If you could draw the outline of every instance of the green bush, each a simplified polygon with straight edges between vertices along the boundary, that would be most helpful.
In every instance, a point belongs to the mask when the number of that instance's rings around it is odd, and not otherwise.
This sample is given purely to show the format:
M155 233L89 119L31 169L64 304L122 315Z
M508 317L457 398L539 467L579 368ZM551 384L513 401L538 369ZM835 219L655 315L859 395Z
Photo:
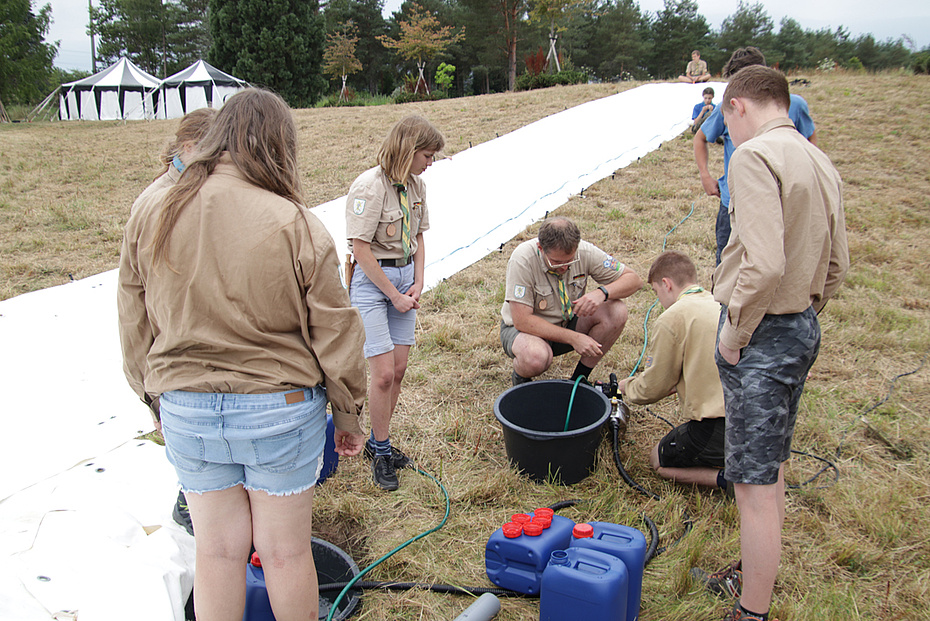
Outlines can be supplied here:
M930 74L930 51L923 51L913 55L913 65L912 67L915 74Z
M585 84L588 80L588 75L586 71L570 70L564 70L554 74L541 73L534 75L528 72L518 76L515 86L515 91L531 90L559 85Z
M848 60L847 65L847 69L858 72L864 72L865 68L863 64L858 57L854 56Z
M421 93L414 93L403 90L392 95L393 103L400 104L414 102L431 101L440 100L448 97L441 91L437 89L429 94Z

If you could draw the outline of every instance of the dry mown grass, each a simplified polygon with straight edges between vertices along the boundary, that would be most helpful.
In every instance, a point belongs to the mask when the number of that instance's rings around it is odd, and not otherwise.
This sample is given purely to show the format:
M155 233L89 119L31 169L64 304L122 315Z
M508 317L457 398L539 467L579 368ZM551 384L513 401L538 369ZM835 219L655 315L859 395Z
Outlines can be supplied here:
M930 79L903 75L856 76L812 74L810 86L795 89L809 101L821 145L843 175L853 265L846 283L822 317L824 344L803 401L794 447L836 461L840 480L823 489L812 485L791 493L774 612L784 621L930 619L930 483L930 434L925 418L930 404L929 366L896 382L892 397L861 421L860 415L887 393L894 376L918 368L930 348L930 247L924 237L930 223ZM499 347L497 329L506 260L514 245L534 234L535 225L503 248L427 293L418 320L418 337L393 428L394 439L447 487L453 504L447 525L377 566L367 578L487 586L482 551L488 537L511 513L571 498L581 502L561 513L577 520L597 519L641 527L640 512L656 521L665 546L680 533L683 511L694 517L695 529L646 568L641 618L645 621L721 619L725 604L697 591L686 578L691 565L717 568L738 554L738 511L719 494L671 486L650 473L645 453L668 427L638 407L620 452L631 475L664 499L655 503L629 489L619 478L605 442L594 474L572 488L531 484L510 470L493 410L494 399L509 386L509 366ZM132 200L154 172L153 156L175 125L171 122L62 124L0 127L4 158L0 166L1 298L115 267L120 229ZM585 236L644 274L674 225L693 212L667 239L668 247L685 250L698 262L705 284L712 270L715 200L702 194L688 138L679 138L574 198L558 211L580 222ZM309 205L343 194L354 176L370 165L385 128L412 109L424 113L444 131L451 154L583 101L617 92L616 84L442 101L420 106L296 111ZM433 481L405 470L401 490L387 495L372 488L366 462L352 458L318 492L314 518L318 534L348 550L362 567L440 521L445 505ZM359 619L452 619L468 605L468 598L413 591L366 594ZM643 320L655 297L643 290L629 301L631 319L624 334L594 375L627 374L638 361L643 342ZM508 599L497 618L505 621L537 619L537 601ZM813 458L796 456L789 463L790 482L804 481L821 467ZM650 411L676 421L676 402L670 398ZM569 354L548 375L566 377L577 359ZM720 148L714 148L713 167L721 169Z

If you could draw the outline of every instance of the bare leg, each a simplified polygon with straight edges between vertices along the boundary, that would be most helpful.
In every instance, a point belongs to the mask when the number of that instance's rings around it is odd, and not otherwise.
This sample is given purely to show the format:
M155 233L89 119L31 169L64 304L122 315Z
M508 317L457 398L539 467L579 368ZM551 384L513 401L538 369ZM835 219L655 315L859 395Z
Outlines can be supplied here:
M524 333L519 333L514 342L512 348L515 357L513 363L514 371L519 375L526 378L533 378L545 372L551 365L553 356L551 347L544 339Z
M784 464L781 465L777 482L771 485L735 484L735 494L740 513L740 532L743 584L740 602L745 608L758 612L766 612L770 608L773 590L780 560L781 546L781 531L785 516L784 479Z
M284 496L274 496L258 491L250 491L253 519L254 545L261 559L269 597L275 618L279 621L309 621L318 619L319 597L317 577L311 549L311 535L313 487L301 493ZM236 621L241 621L241 615Z
M227 489L199 494L187 492L186 496L196 534L196 568L194 580L194 596L198 619L215 620L241 621L245 606L245 573L252 537L252 526L249 497L241 485Z
M390 422L398 400L402 381L407 368L410 346L395 346L393 351L368 358L371 378L371 384L369 390L369 411L372 431L376 440L381 441L386 440L389 436Z
M658 449L659 445L657 444L653 448L650 454L650 464L662 478L668 479L680 484L694 484L717 488L717 476L720 470L707 467L678 468L668 467L660 467L659 462Z
M594 368L605 354L609 351L621 334L627 320L628 312L625 303L619 300L611 300L603 304L592 317L580 317L577 326L577 331L586 334L599 343L601 346L602 356L581 357L580 363L590 368Z

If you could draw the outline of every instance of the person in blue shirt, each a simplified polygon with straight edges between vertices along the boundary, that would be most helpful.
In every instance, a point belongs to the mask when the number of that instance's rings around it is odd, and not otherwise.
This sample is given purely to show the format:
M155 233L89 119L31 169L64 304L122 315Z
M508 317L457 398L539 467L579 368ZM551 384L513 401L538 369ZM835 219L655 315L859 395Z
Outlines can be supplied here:
M712 87L707 87L702 91L703 101L694 106L692 114L692 120L691 129L692 133L696 133L706 119L707 120L714 109L713 99L715 92Z
M735 148L727 130L722 113L719 106L704 121L696 132L693 140L695 161L698 167L703 188L709 196L717 196L721 199L716 221L716 264L720 263L721 252L727 244L730 234L729 204L730 198L727 183L727 175L729 160ZM807 102L800 96L791 94L789 116L798 131L813 144L817 144L815 126L810 114ZM754 47L738 48L733 53L723 69L723 77L728 78L734 75L739 70L752 65L766 65L764 56L758 48ZM722 178L715 179L708 170L709 151L708 144L718 141L722 137L724 148L724 169Z

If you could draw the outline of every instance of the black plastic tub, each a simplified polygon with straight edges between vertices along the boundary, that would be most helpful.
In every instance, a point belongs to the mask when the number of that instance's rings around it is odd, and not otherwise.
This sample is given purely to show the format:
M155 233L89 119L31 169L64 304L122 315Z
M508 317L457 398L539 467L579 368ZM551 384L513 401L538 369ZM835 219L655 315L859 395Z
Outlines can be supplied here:
M577 483L589 475L594 466L596 453L602 439L602 429L610 414L610 402L602 392L586 384L579 384L576 389L566 431L566 420L574 383L566 380L543 380L521 384L507 390L498 397L494 405L495 416L501 422L506 452L512 464L526 475L537 482L552 481L566 485Z
M353 579L359 572L358 566L348 554L338 547L324 540L313 537L310 541L319 584L325 584L347 582ZM336 612L333 616L333 620L340 620L347 619L356 612L360 605L361 590L353 589L346 593L345 597L340 601ZM326 592L321 592L319 599L319 619L326 619L340 591Z

